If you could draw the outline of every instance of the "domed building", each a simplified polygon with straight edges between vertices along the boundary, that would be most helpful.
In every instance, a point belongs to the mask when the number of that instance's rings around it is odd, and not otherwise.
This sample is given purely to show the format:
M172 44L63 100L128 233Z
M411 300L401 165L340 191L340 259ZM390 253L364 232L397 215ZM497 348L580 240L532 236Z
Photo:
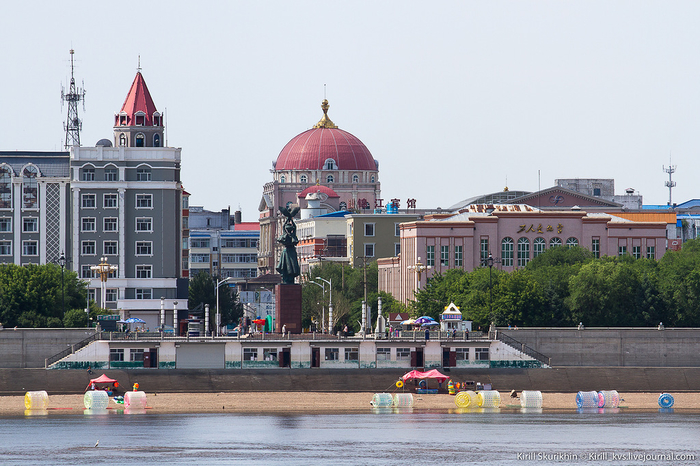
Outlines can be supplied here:
M291 139L284 147L273 164L273 181L266 183L263 188L263 196L259 206L261 231L258 264L260 274L274 273L279 249L276 240L281 222L279 207L295 205L306 209L306 195L311 191L321 193L321 206L327 213L343 210L358 212L370 212L374 210L380 197L379 164L359 138L335 125L328 116L329 103L325 99L321 106L324 115L316 125Z

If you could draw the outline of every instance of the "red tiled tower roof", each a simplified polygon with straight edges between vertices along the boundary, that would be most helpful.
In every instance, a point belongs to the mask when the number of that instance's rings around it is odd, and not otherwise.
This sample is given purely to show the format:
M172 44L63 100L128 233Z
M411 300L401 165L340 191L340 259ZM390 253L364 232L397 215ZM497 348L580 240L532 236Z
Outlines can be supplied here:
M135 125L135 114L142 111L145 115L145 121L144 126L153 126L153 115L157 110L141 72L138 71L119 113L126 113L127 117L126 125L131 126Z

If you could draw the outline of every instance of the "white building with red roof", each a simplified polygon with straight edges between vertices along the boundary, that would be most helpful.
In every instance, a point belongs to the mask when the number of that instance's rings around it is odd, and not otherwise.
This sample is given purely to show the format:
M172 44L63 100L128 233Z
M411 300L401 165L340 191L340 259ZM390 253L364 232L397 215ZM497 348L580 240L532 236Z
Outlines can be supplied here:
M322 208L327 213L344 210L367 213L383 207L380 192L379 165L362 141L350 133L340 129L328 117L329 102L325 99L322 104L323 117L314 127L292 138L284 147L273 164L273 180L264 185L262 199L259 206L260 216L260 246L258 258L258 267L261 274L274 273L280 249L276 241L281 223L279 207L298 204L301 208L306 208L306 195L316 192L320 198Z

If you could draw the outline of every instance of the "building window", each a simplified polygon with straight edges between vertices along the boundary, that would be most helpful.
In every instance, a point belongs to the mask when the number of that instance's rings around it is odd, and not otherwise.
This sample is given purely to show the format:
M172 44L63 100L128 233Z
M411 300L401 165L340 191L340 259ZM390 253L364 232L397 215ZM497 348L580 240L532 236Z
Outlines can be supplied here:
M395 223L395 235L396 237L400 237L400 223Z
M256 361L258 352L257 348L244 348L243 351L243 359L246 361Z
M81 220L81 231L84 232L92 232L96 231L96 219L93 217L83 217Z
M136 255L139 256L151 256L152 254L152 242L150 241L146 241L142 242L136 242Z
M85 167L81 169L81 181L94 181L95 179L95 169L91 167Z
M157 133L153 135L153 147L160 147L160 134Z
M88 279L95 278L95 275L90 265L82 265L81 268L81 278ZM87 290L90 291L92 290ZM93 299L94 301L94 296Z
M107 290L106 288L106 302L116 302L117 300L117 289L112 288L108 288Z
M23 220L23 232L27 233L31 233L38 232L38 218L32 217L24 217Z
M124 361L124 349L112 348L110 348L110 362L119 362Z
M148 299L152 299L152 289L141 289L137 288L136 291L136 299L144 300Z
M325 348L325 360L328 361L338 361L339 359L339 348Z
M518 267L525 267L529 261L530 255L530 244L528 238L520 238L518 241Z
M148 167L143 167L141 168L137 168L137 175L136 180L139 181L151 181L152 176L151 175L151 169Z
M82 194L81 197L82 202L81 203L83 209L92 209L96 208L96 195L94 194Z
M356 174L354 174L352 178L352 182L355 183L359 183L359 176Z
M400 243L394 243L394 256L398 256L400 253Z
M459 245L456 245L455 248L455 259L454 257L455 263L455 267L462 267L463 265L463 246Z
M655 246L647 246L646 251L646 257L649 259L655 259Z
M619 246L618 249L618 254L619 256L623 256L627 254L627 247L625 246Z
M12 218L10 217L0 217L0 232L11 232L12 230Z
M136 278L152 278L152 265L137 265L136 268Z
M465 361L469 361L469 348L456 348L455 350L456 356L456 360Z
M205 248L209 249L210 247L210 239L206 238L207 239L199 238L191 238L190 241L190 247L193 248ZM234 247L236 246L231 246Z
M600 258L600 239L596 238L594 238L593 240L592 238L591 251L593 253L594 258Z
M158 112L154 112L153 117L153 126L162 126L161 121L161 114Z
M303 183L307 183L307 175L301 175L300 178L300 182Z
M542 238L539 237L534 239L533 244L533 259L545 252L546 248L546 241Z
M135 125L138 126L144 126L145 122L145 115L143 112L139 111L140 112L136 112L135 117Z
M144 349L131 349L130 352L130 361L133 362L143 362L144 356Z
M365 251L364 257L374 257L375 255L375 244L373 243L365 243L364 247Z
M84 255L92 255L92 256L96 255L96 248L95 241L82 241L81 246L81 254Z
M327 180L326 180L328 184L334 183L334 176L332 175L327 175Z
M12 255L12 242L10 241L0 241L0 256L8 256Z
M364 235L367 237L371 237L375 236L375 223L365 223L364 226Z
M555 237L550 239L550 248L561 246L562 246L562 240L559 238Z
M490 348L487 347L483 348L475 348L475 360L480 361L488 361L489 359L489 349Z
M153 205L152 198L153 200L153 194L136 194L136 209L152 209Z
M104 241L103 244L103 254L106 255L117 255L118 253L118 243L115 241Z
M118 181L118 169L114 167L108 167L110 168L105 168L104 173L104 180L107 181Z
M507 237L502 240L501 262L504 267L512 267L513 265L514 246L514 242L512 238Z
M641 257L641 246L633 246L632 249L632 254L635 259L640 259Z
M7 209L12 207L12 175L10 169L3 165L0 169L0 208Z
M440 257L440 265L443 266L448 267L449 265L449 246L441 246L440 249L441 256Z
M426 249L426 266L435 266L435 246L427 246Z
M375 177L373 174L370 178L370 182L373 183L375 183Z
M263 348L263 359L266 361L277 361L277 349L275 348Z
M144 217L142 218L136 218L136 231L139 232L152 232L152 218L148 217Z
M410 360L410 355L411 351L410 348L396 348L396 360Z
M23 185L22 189L23 197L23 208L38 208L38 184L37 180L38 174L38 169L33 166L27 166L23 171Z
M358 361L359 359L359 353L358 348L345 348L344 351L345 357L345 361Z
M566 244L567 248L571 248L579 245L578 240L578 239L573 237L571 237L567 239Z
M210 261L210 255L208 254L199 254L191 253L190 255L190 259L191 263L209 263Z
M600 196L601 194L601 189L599 188L593 188L593 195L596 196Z
M127 140L126 135L122 133L119 137L119 146L125 147L126 145L127 147Z
M26 256L37 256L38 254L38 242L36 241L23 241L22 245L23 249L23 255Z
M480 241L480 262L483 263L487 258L488 260L489 252L489 239L487 238L481 238Z
M282 184L286 182L286 179L284 175L283 174L280 178L280 183L282 183Z
M143 133L138 133L135 138L135 143L136 141L135 147L144 147L144 145L145 137Z
M377 348L377 360L389 360L391 359L390 354L391 356L391 348Z
M183 257L182 260L182 269L184 270L189 269L189 261L188 257Z
M118 219L113 217L105 217L103 220L103 231L106 232L114 232L118 231Z
M324 162L324 170L336 170L339 168L338 167L335 161L331 157Z
M104 194L103 197L103 207L106 208L118 208L117 194Z

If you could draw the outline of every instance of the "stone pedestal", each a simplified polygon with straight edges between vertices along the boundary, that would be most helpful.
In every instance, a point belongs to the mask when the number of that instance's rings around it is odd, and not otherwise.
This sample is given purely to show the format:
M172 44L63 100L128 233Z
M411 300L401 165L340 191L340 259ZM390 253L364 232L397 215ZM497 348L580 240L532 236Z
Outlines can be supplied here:
M301 322L302 316L302 285L298 284L280 284L275 287L276 307L276 332L281 334L282 326L286 326L286 331L298 334L302 332L302 326Z

